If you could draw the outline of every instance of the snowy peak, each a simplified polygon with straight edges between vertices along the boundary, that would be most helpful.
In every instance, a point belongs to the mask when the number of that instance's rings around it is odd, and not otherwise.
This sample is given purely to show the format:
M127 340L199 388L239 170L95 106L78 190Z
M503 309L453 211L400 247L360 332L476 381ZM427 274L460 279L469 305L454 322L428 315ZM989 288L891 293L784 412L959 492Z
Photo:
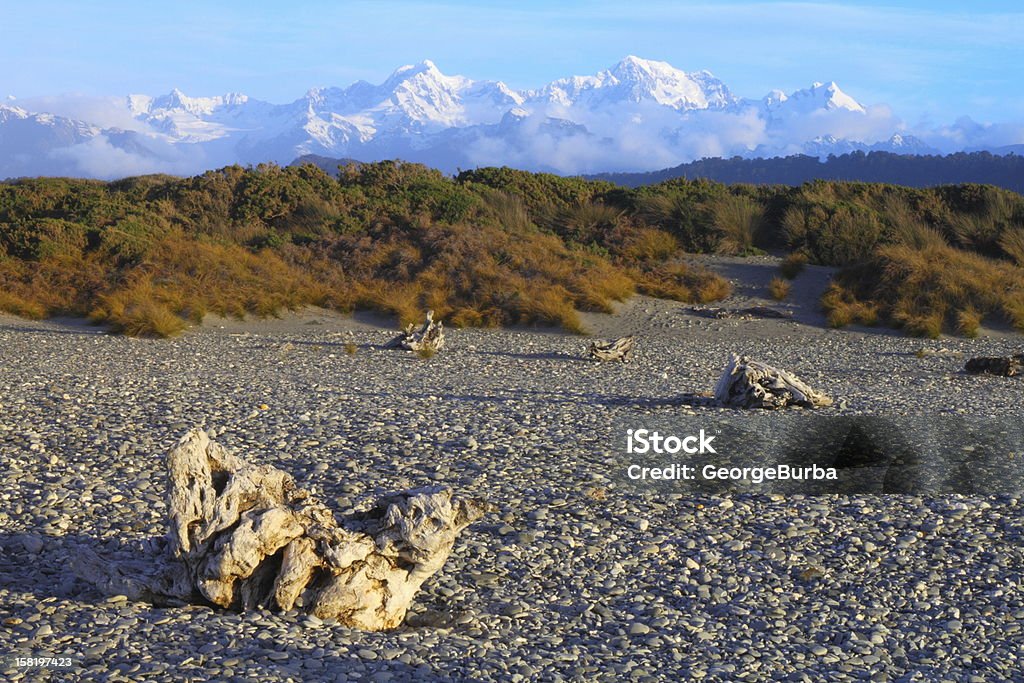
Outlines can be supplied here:
M678 69L665 62L641 59L635 56L628 56L617 64L593 76L577 76L556 80L535 94L532 99L565 106L605 106L615 102L639 104L647 102L669 107L678 111L715 108L723 108L737 101L722 82L706 71L688 73Z
M25 119L29 117L29 113L25 110L19 107L5 104L0 104L0 123L15 119Z
M145 103L145 99L138 96L130 96L131 103L148 104L146 111L150 113L161 111L184 111L196 116L209 115L221 108L242 105L248 102L249 98L245 95L237 93L230 93L224 96L191 98L176 87L170 93L153 99Z
M399 67L380 86L361 81L345 89L332 88L310 91L305 98L313 112L325 119L339 117L369 134L400 131L426 131L496 122L510 109L521 104L524 98L501 82L477 81L461 76L447 76L429 59L418 64Z
M633 101L653 100L659 104L681 110L694 109L720 108L732 103L735 99L723 83L706 70L688 73L673 67L665 62L641 59L634 56L628 56L608 71L621 84L627 87Z
M788 96L777 90L773 91L762 100L765 109L773 113L804 115L817 111L847 111L862 114L866 113L866 109L853 98L842 91L834 81L828 83L814 82L810 88L799 90Z

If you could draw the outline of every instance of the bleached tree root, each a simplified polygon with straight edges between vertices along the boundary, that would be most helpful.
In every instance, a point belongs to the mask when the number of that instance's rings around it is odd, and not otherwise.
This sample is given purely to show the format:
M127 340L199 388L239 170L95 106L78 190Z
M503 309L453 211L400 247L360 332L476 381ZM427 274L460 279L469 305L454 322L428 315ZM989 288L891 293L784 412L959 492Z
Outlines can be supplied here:
M367 630L386 630L400 625L420 585L445 564L459 532L482 516L490 507L482 501L456 498L448 488L430 487L399 493L379 500L374 510L338 522L330 510L296 485L290 475L269 465L252 465L209 439L202 430L191 430L167 457L169 484L169 529L167 537L149 543L153 558L111 563L84 548L76 567L79 576L97 586L101 591L160 604L207 603L234 610L267 608L285 611L296 608L323 619L333 618L346 625Z
M403 332L386 344L385 348L398 348L413 351L427 350L435 352L439 351L444 347L445 341L443 326L441 321L434 322L433 318L434 312L431 310L426 313L425 323L417 330L414 324L410 323Z
M793 374L757 361L731 354L726 368L715 386L714 395L716 403L722 406L747 409L754 408L773 409L791 406L816 408L832 405L832 398L813 389Z
M635 338L632 336L620 338L611 342L593 341L589 348L588 357L602 361L619 361L624 363L628 361L634 350L635 346Z

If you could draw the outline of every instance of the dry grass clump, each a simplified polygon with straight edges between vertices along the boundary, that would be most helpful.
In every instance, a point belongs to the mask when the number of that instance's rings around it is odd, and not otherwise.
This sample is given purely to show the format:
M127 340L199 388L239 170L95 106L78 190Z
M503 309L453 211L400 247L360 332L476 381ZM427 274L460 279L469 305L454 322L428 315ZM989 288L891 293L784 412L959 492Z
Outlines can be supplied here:
M764 208L747 196L728 194L714 202L711 208L714 219L714 227L720 238L717 249L720 253L738 255L748 254L754 251L755 242L761 230L764 220Z
M186 321L181 317L173 313L167 306L155 301L144 301L128 305L121 310L117 316L109 318L106 322L110 322L112 331L122 333L128 336L139 337L167 338L177 335L187 327Z
M769 282L768 291L771 298L777 301L782 301L786 299L790 292L791 285L787 280L777 277L775 277Z
M974 337L986 317L1002 319L1024 332L1024 269L1008 262L957 249L946 244L935 242L924 248L901 244L879 247L874 258L862 267L848 270L841 277L841 283L833 285L822 300L831 322L839 327L857 318L857 307L876 306L880 316L915 335L935 338L945 331Z
M673 261L645 269L634 269L631 273L636 281L637 291L648 296L692 303L705 303L726 298L731 292L731 286L727 280L705 268L690 265L683 261Z
M583 335L585 331L576 309L572 304L571 294L563 287L558 285L548 288L540 288L528 287L519 309L519 314L517 322L527 324L553 324L558 325L571 332Z
M554 229L569 239L581 244L600 243L608 233L612 231L618 224L623 214L621 210L603 203L594 201L585 201L565 208L558 214L555 220L562 224Z
M1000 248L1019 266L1024 266L1024 227L1016 227L1016 228L1008 230L1001 236L999 243Z
M795 279L805 268L809 260L807 255L801 252L794 252L787 256L780 265L780 271L783 277L789 280Z
M720 300L729 296L733 290L729 281L719 276L714 277L703 277L695 290L696 297L695 298L698 303L707 303Z
M322 302L322 291L307 273L285 263L274 253L267 251L253 253L241 247L171 236L162 241L152 260L143 263L108 284L104 292L97 293L95 305L87 313L93 321L111 324L115 330L131 336L170 336L181 331L190 323L199 324L207 313L241 318L246 315L271 316L284 309L294 310L304 305Z
M969 305L956 313L956 331L964 337L973 338L977 337L981 326L982 320L981 314Z
M45 307L39 303L34 301L28 301L13 293L0 290L0 311L12 314L21 317L29 319L38 320L45 318L47 314Z
M622 235L622 239L617 248L617 255L622 259L629 262L651 263L668 260L677 254L680 250L680 245L677 238L664 230L644 227L632 230Z
M839 328L852 324L873 325L878 322L878 310L876 305L858 300L856 296L847 288L833 281L822 297L822 306L826 313L829 326Z

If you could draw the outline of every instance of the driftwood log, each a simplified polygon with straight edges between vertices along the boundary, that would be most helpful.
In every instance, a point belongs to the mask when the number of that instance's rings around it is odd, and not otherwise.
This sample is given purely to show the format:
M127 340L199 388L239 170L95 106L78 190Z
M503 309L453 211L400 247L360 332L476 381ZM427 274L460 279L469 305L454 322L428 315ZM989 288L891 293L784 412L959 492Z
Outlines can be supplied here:
M433 318L434 312L431 310L426 313L425 323L417 331L415 324L411 323L396 337L386 344L386 348L398 348L413 351L419 351L424 350L437 352L443 348L445 341L442 321L434 322Z
M832 405L832 398L814 390L798 378L790 373L757 361L731 354L726 368L715 386L714 395L716 402L721 406L747 409L754 408L773 409L790 406L809 407L813 408Z
M635 347L635 338L632 336L620 338L612 342L595 341L590 345L588 353L589 357L602 361L613 361L617 360L624 363L628 361Z
M1017 376L1024 371L1024 353L1008 357L978 357L969 359L965 365L965 369L968 373L977 374L989 374L1007 377Z
M489 506L481 501L455 498L447 488L433 487L403 492L379 500L373 510L338 522L330 510L296 485L291 476L269 465L252 465L211 440L202 430L191 430L167 457L169 484L169 530L166 538L150 540L144 547L152 556L116 562L106 561L87 548L80 549L76 572L104 592L161 605L211 604L234 610L265 608L285 611L296 608L323 619L332 618L349 627L381 631L399 626L421 584L443 566L460 531L483 515Z

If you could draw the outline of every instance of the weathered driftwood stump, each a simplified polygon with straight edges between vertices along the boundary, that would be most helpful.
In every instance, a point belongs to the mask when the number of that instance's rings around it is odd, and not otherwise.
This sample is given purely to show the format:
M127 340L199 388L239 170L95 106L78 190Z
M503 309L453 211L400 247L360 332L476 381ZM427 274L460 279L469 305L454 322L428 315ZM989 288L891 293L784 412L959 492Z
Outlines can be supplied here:
M815 407L828 406L832 404L831 398L814 390L794 375L783 370L732 353L727 366L715 387L714 396L717 403L725 407L774 409L788 406Z
M167 457L169 481L169 531L166 539L155 539L146 546L156 557L110 563L84 548L77 565L78 574L104 591L158 604L209 603L225 608L243 610L261 607L286 611L295 607L320 618L333 618L348 626L370 630L382 630L399 626L421 584L443 566L460 531L483 515L488 506L480 501L454 498L450 490L436 486L400 493L381 499L373 510L338 522L331 511L297 486L291 476L271 466L250 464L209 439L202 430L191 430Z
M1018 375L1024 370L1024 353L1008 357L978 357L969 359L964 367L966 371L973 374L989 374L1010 377Z
M593 341L589 348L589 357L602 361L613 361L617 360L624 363L628 361L635 347L635 340L633 336L629 336L610 342Z
M426 321L418 331L411 322L403 332L386 344L386 348L400 348L405 350L416 351L427 350L436 352L441 350L444 346L445 341L442 321L434 322L433 318L434 312L431 310L426 313Z

